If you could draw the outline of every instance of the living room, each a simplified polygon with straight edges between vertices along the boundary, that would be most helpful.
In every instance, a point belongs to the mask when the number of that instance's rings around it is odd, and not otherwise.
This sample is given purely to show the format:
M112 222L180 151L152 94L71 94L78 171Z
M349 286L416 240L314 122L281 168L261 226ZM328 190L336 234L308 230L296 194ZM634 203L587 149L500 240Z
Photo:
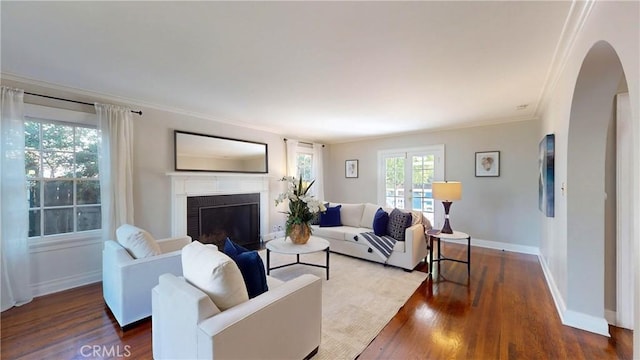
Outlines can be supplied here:
M48 6L2 2L2 85L34 93L85 102L117 103L142 111L142 116L134 116L133 185L135 224L160 238L172 235L171 175L174 171L174 129L266 143L269 157L269 205L283 189L277 180L286 174L286 137L324 144L324 191L326 201L381 204L378 188L380 151L394 150L403 151L431 145L444 145L444 180L458 180L464 185L462 199L454 203L451 212L452 227L471 234L473 246L537 255L562 323L597 333L606 331L605 311L615 311L619 285L604 276L616 267L616 259L603 260L605 251L604 206L584 199L583 194L603 193L605 172L584 176L592 161L580 141L602 133L601 125L583 131L575 124L577 99L583 65L597 41L607 41L619 59L629 93L633 134L638 138L639 87L638 2L603 2L567 3L558 13L549 14L556 38L531 39L552 49L537 70L536 96L516 103L504 103L506 116L486 116L475 97L489 97L518 92L508 84L517 72L509 75L466 73L468 83L442 80L432 85L448 95L449 106L467 110L466 122L455 125L440 122L428 129L403 127L402 121L421 114L408 112L404 117L387 115L392 107L378 108L385 98L392 102L419 96L390 81L375 81L371 84L388 87L388 92L361 97L351 91L370 87L319 81L326 73L319 71L308 82L318 82L318 93L338 92L333 117L301 116L296 108L300 95L295 91L300 82L287 78L308 76L296 69L279 75L283 82L273 81L272 86L289 86L290 100L276 105L295 109L272 127L250 122L260 113L243 114L240 109L252 100L250 90L234 100L231 94L245 87L251 88L250 74L243 74L227 94L223 85L200 97L229 103L211 112L194 99L175 105L171 97L191 86L188 79L197 78L198 52L186 61L185 74L167 72L164 79L140 76L145 66L143 62L132 68L119 67L118 57L137 54L136 47L147 45L133 42L111 59L102 74L92 77L89 85L74 77L81 69L66 68L64 54L51 49L31 46L16 33L32 31L36 38L56 29L67 36L70 29L56 27L28 28L48 15L74 12L56 2ZM101 238L64 245L30 240L31 284L35 297L101 281ZM538 146L545 134L555 134L555 217L546 217L538 208ZM637 225L632 229L629 270L634 288L627 298L635 308L635 324L640 323L639 297L640 261L639 239ZM500 151L500 176L475 177L475 152ZM351 14L370 4L351 5L314 3L313 8L301 12L309 19L315 19L307 12ZM93 107L26 95L25 103L90 113ZM286 221L280 210L271 205L264 217L268 236ZM160 94L165 97L145 98L145 94L128 92L132 80L151 89L172 88ZM384 134L368 134L373 127L365 118L377 110L383 115ZM464 87L487 76L496 80L475 96L466 93ZM638 140L631 146L631 183L638 184ZM406 71L377 68L366 74L388 80ZM358 159L358 177L345 178L345 160ZM76 56L92 51L90 42L67 48ZM348 72L364 65L363 55L342 49L356 64ZM607 139L603 136L595 147L596 160L603 159ZM98 12L83 7L75 9L103 25ZM361 114L337 113L348 102L355 104L348 110L373 108ZM632 214L637 214L640 198L636 190L630 194ZM269 110L271 97L262 97L252 106ZM405 104L435 106L430 98ZM126 2L108 11L127 11ZM634 350L640 347L640 335L634 334ZM587 213L581 209L597 207L601 213ZM214 82L205 75L194 83ZM273 59L266 58L264 68L271 69ZM142 56L137 61L162 63ZM238 43L247 44L249 39L239 35ZM328 105L318 99L317 111ZM331 71L332 79L346 74ZM523 69L536 66L531 59ZM417 123L427 123L430 118L424 117ZM595 79L604 77L595 69ZM515 109L521 104L530 104L524 109ZM348 126L349 114L356 120ZM259 41L249 47L262 48ZM386 8L371 10L377 15ZM391 61L395 65L412 65ZM441 204L437 210L441 219Z

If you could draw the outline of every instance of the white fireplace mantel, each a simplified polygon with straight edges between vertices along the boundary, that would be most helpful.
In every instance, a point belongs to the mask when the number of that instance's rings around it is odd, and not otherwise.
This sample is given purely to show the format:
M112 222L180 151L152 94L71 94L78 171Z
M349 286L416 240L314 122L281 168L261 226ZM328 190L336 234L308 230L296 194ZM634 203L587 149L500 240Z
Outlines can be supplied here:
M196 196L223 195L255 193L260 193L260 235L263 236L268 233L269 213L268 205L269 201L269 176L264 174L210 173L172 172L167 174L171 179L171 222L172 236L183 236L187 234L187 197Z

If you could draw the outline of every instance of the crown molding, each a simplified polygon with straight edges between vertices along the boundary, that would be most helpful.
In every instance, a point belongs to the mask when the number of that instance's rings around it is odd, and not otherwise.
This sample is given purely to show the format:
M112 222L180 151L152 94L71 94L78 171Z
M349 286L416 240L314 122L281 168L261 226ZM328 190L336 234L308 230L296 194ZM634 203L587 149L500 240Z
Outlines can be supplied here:
M588 18L594 5L597 0L589 0L583 1L573 0L566 19L559 39L555 49L551 64L547 73L543 87L538 99L534 113L540 116L539 112L545 109L550 96L553 92L562 73L568 61L570 53L573 49L576 40Z
M102 93L89 90L69 87L43 81L28 78L17 75L6 73L0 73L0 78L23 83L29 85L47 88L53 90L67 92L78 96L87 101L94 101L98 99L102 101L115 103L121 105L133 107L137 107L172 113L180 115L192 117L239 127L252 129L276 135L284 135L266 127L247 123L239 120L223 119L218 118L211 115L158 104L136 99L130 99L110 94Z

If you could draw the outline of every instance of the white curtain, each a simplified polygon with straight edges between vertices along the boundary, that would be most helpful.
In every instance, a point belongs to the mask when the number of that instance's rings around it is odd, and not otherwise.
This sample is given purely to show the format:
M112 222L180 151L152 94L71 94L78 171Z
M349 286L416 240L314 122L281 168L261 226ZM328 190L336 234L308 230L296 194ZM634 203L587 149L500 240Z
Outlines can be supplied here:
M285 145L286 143L286 154L287 176L293 176L299 178L300 174L298 174L297 163L297 154L298 142L297 140L287 139Z
M323 156L324 146L320 144L313 143L313 150L312 175L315 180L314 184L310 191L312 191L313 195L319 200L324 200L324 187Z
M2 270L1 283L1 307L2 311L17 305L21 305L32 300L32 292L30 284L30 267L28 243L28 205L25 172L25 160L24 113L23 90L12 89L1 86L0 125L1 140L0 145L0 190L1 200L0 225L1 231L0 242Z
M115 229L125 223L134 224L133 191L133 133L132 114L130 109L114 105L108 105L95 103L101 144L99 155L100 184L101 192L103 239L115 239Z

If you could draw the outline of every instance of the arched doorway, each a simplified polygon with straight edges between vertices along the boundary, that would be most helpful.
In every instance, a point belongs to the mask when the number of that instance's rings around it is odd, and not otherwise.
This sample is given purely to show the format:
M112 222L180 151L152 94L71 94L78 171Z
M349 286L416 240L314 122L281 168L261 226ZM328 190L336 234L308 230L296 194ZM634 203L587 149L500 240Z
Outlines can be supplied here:
M604 186L611 182L611 166L607 167L607 150L611 151L611 146L607 147L607 142L615 141L616 137L608 136L616 117L616 95L626 84L623 68L615 51L609 43L599 40L587 53L577 78L572 101L568 136L567 171L567 263L568 270L567 310L587 315L591 323L589 327L604 335L608 335L608 325L605 319L605 298L606 288L616 287L612 284L609 275L605 281L605 273L615 272L615 261L605 261L605 254L612 250L605 251L606 227L605 223L606 215L612 215L604 209L608 196L613 196L611 186ZM616 214L623 220L627 218L628 214ZM633 226L623 221L619 226ZM613 186L614 193L621 191ZM627 298L629 302L633 303L633 298Z

